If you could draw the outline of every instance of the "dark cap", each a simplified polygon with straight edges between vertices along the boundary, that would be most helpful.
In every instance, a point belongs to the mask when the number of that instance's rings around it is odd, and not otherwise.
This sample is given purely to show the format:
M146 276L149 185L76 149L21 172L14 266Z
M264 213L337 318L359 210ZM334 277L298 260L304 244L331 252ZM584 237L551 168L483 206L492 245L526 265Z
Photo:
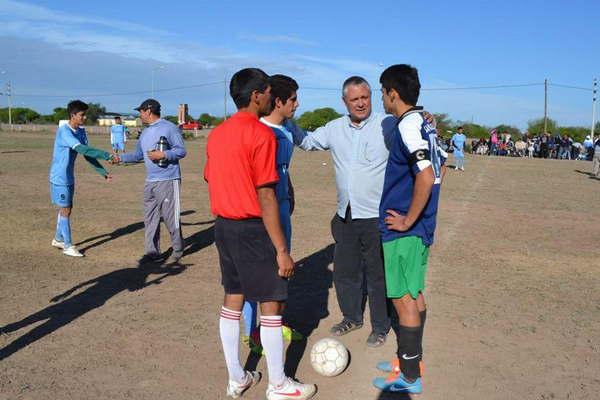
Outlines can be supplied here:
M135 108L136 111L146 110L150 110L155 114L160 114L161 106L159 102L154 99L148 99L144 101L143 101L139 107Z

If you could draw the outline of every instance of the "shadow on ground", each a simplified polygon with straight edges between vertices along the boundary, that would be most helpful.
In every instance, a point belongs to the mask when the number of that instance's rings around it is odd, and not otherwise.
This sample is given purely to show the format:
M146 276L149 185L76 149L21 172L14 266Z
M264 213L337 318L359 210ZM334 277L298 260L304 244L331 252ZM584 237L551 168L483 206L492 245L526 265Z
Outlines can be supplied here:
M125 268L108 273L79 284L51 299L51 303L55 303L19 321L0 327L0 333L6 335L41 321L45 320L45 322L19 337L0 350L0 361L6 358L18 351L52 333L87 313L104 305L109 299L123 291L136 291L155 284L159 284L168 277L182 273L186 269L186 265L172 265L162 266L141 264L136 268ZM146 279L151 275L159 275L147 283ZM87 286L86 289L72 296L70 295Z
M295 378L299 364L305 352L308 338L318 326L320 321L328 316L328 302L329 290L332 286L332 273L328 267L332 262L334 245L332 244L296 262L296 271L293 278L289 280L288 299L285 306L284 319L287 325L302 334L303 338L299 340L293 340L287 348L284 370L287 376ZM248 370L255 370L260 358L256 353L250 352L244 368Z
M7 335L44 320L45 322L19 337L0 350L0 360L7 358L16 352L52 333L87 313L102 306L110 299L121 292L141 290L151 285L160 284L166 278L184 272L189 265L178 263L163 265L159 263L149 263L140 260L138 267L125 268L108 273L81 283L63 293L56 296L50 300L53 304L19 321L0 327L0 334ZM212 226L188 237L185 241L184 255L189 255L211 245L214 241L214 228ZM150 281L145 281L152 275L159 275ZM171 249L162 255L161 259L165 259ZM102 243L115 238L108 236ZM112 232L124 231L130 226ZM77 290L86 289L74 295Z
M87 243L95 242L79 249L83 254L88 250L102 245L113 240L115 240L121 237L135 232L144 228L144 222L140 221L117 229L109 233L98 235L84 240L76 244L76 246L80 246ZM181 216L189 215L195 213L194 209L181 212ZM99 240L96 242L93 241Z

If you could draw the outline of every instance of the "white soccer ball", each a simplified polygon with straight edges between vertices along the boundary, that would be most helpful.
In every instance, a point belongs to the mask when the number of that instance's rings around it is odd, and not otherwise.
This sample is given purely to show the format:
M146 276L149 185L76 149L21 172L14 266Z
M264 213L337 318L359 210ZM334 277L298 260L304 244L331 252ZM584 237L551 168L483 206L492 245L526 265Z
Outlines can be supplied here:
M331 338L325 338L318 341L313 345L310 353L311 363L315 371L324 376L331 377L336 376L343 372L348 365L349 355L347 348L338 340Z

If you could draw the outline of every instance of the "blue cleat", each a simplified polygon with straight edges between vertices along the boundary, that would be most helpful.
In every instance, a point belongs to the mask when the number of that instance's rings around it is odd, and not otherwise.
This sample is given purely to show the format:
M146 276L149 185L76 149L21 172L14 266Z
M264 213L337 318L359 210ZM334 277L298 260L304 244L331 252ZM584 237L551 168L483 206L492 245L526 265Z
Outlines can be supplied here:
M418 378L412 383L405 380L404 376L400 373L401 374L392 374L386 378L377 378L373 380L373 385L377 388L383 391L388 392L418 394L422 393L422 383L421 378Z

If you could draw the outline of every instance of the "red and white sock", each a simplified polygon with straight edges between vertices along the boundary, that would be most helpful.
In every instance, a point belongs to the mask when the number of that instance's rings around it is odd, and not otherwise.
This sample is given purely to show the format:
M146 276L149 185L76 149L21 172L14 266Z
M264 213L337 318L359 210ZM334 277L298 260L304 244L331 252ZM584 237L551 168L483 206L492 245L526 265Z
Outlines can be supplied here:
M220 336L228 372L229 374L229 379L240 383L244 381L245 374L239 360L240 326L239 324L241 313L240 311L235 311L222 307L220 315L220 322L219 326L220 330Z
M261 343L265 352L265 357L266 359L270 383L277 386L281 385L285 379L284 366L282 327L281 316L261 316L260 321L260 327Z

